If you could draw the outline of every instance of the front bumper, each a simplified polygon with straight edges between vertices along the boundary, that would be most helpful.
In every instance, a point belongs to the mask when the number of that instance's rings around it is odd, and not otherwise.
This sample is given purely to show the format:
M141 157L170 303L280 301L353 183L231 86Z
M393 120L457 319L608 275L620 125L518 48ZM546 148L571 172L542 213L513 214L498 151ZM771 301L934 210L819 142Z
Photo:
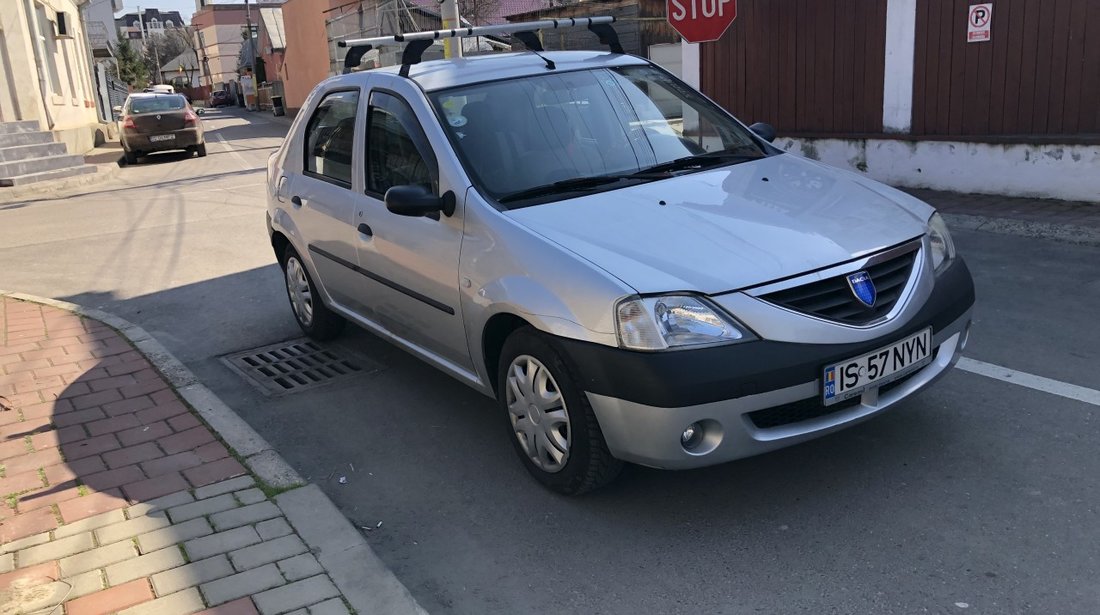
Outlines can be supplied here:
M657 468L682 469L706 466L763 453L824 435L873 417L943 376L956 363L967 341L975 293L967 265L959 259L940 275L928 300L903 326L880 337L849 344L803 344L762 341L712 348L667 353L640 353L569 341L562 342L578 373L588 375L583 384L612 454L623 460ZM838 405L803 420L760 429L748 413L821 398L821 374L825 365L869 352L929 326L933 329L934 358L931 363L894 384L866 391L856 403ZM704 442L690 453L680 444L680 435L687 426L697 422L704 424Z

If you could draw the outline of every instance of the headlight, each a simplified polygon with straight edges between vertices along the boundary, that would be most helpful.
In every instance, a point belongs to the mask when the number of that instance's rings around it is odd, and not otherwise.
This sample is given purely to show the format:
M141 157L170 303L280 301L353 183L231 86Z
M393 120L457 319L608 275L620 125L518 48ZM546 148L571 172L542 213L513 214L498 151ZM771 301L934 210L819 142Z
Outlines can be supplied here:
M636 350L662 350L693 346L729 343L750 339L751 335L746 328L697 297L686 295L669 295L656 297L629 299L620 303L616 313L620 344L626 348Z
M934 213L929 221L929 236L934 269L937 274L957 255L951 236L945 223L939 213Z

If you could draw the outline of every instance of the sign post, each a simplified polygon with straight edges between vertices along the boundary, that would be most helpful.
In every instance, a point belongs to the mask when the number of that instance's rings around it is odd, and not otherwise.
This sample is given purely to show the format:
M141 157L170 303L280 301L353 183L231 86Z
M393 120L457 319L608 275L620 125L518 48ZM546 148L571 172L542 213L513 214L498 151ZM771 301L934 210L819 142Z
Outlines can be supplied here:
M736 0L666 0L667 21L688 43L698 43L718 40L736 18Z
M991 22L993 7L993 3L983 3L969 6L968 16L967 42L986 42L991 40Z

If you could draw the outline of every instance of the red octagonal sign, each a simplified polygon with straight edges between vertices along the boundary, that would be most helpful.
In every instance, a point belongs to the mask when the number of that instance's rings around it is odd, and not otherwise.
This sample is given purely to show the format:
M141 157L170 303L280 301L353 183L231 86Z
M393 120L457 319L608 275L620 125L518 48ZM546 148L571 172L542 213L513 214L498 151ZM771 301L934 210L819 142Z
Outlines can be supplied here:
M732 23L736 16L736 0L666 0L667 18L670 24L687 42L698 43L718 40Z

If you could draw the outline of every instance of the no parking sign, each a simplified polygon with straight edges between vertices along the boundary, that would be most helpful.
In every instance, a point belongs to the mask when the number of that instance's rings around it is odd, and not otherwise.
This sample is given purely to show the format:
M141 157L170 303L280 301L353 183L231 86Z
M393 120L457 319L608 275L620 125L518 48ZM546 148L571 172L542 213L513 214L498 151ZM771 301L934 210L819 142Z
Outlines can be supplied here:
M993 5L992 3L983 3L969 6L968 19L967 42L985 42L991 40L991 24Z

